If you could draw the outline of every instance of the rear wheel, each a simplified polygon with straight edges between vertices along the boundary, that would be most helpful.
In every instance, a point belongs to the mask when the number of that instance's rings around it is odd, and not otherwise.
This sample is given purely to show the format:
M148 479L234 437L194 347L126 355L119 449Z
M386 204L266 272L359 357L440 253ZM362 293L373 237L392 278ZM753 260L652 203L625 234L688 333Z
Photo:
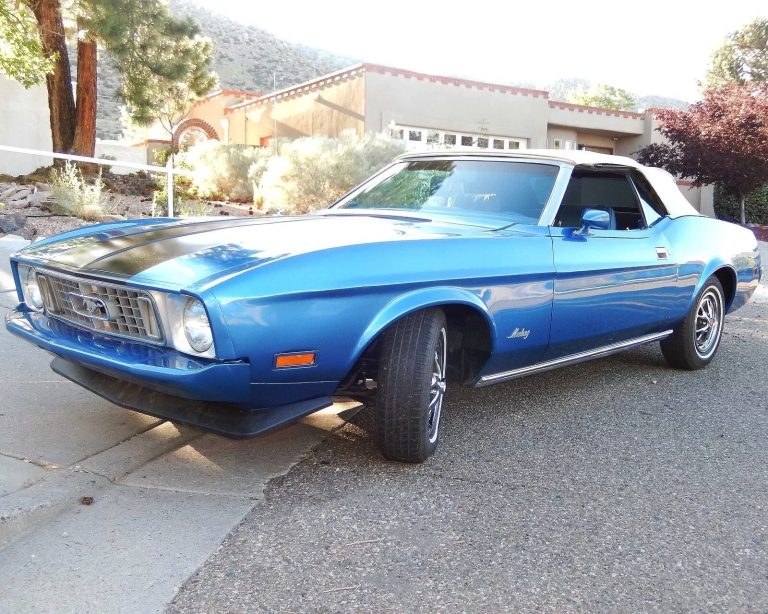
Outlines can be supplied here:
M384 333L379 362L375 411L375 429L377 441L381 451L386 458L406 462L424 462L437 448L443 401L446 389L447 329L445 314L439 309L428 309L405 316Z
M716 277L712 276L705 283L688 315L675 329L672 335L661 341L662 353L669 364L674 367L692 370L703 368L711 362L720 344L724 317L724 300L722 286Z

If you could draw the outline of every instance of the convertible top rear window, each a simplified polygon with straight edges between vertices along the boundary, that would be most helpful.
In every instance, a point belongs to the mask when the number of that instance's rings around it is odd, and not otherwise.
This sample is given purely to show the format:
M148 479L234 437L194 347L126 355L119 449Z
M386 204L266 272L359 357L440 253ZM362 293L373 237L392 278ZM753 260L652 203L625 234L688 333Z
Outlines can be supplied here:
M536 224L552 190L559 168L555 165L519 162L462 160L402 161L351 194L337 205L336 209L380 209L444 213L469 217L485 216L503 219L512 223Z

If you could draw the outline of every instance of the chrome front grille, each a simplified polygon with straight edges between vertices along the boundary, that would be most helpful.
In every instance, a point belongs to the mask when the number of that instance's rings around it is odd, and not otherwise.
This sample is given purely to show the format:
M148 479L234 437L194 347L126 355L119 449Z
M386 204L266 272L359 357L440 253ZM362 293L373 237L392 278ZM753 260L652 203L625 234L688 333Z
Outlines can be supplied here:
M91 280L60 275L55 273L38 271L38 277L46 310L51 316L97 332L154 343L162 343L163 337L153 300L147 292Z

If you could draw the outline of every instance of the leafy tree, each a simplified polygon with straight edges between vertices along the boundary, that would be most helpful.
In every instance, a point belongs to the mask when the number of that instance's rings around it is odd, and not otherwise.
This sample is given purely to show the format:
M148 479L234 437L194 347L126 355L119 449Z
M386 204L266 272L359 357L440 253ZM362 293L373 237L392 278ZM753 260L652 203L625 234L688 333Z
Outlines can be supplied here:
M557 80L548 87L549 95L551 100L558 101L569 102L573 95L589 90L590 86L589 80L582 78L573 77L571 78L562 78Z
M768 19L757 19L740 30L730 34L722 45L713 55L711 64L706 81L708 88L720 87L732 84L744 84L752 82L761 83L768 83Z
M596 87L590 90L581 89L573 93L570 98L570 102L616 110L629 111L633 110L637 107L637 102L634 96L626 90L608 85L599 83Z
M676 175L692 179L695 186L719 183L740 200L740 222L746 224L745 199L748 194L768 181L768 85L748 84L708 90L704 92L704 98L684 111L668 109L656 112L660 125L659 130L669 142L649 145L638 152L640 163L661 167Z
M43 45L39 35L35 19L28 11L20 10L17 0L0 0L0 72L7 75L20 83L26 88L36 85L42 84L47 74L53 71L55 57L46 57L43 51Z
M216 84L216 76L209 71L212 49L210 42L200 37L197 25L189 18L175 19L163 0L72 0L65 3L61 0L16 0L18 14L34 16L42 48L32 57L53 60L53 70L46 76L54 151L72 151L77 154L93 156L95 144L98 48L108 51L115 59L122 79L118 94L126 104L133 120L140 124L151 123L168 99L183 88L191 96L203 96ZM71 87L71 74L66 39L73 32L77 42L77 105ZM27 49L34 39L33 32L27 32ZM0 13L0 23L11 23Z

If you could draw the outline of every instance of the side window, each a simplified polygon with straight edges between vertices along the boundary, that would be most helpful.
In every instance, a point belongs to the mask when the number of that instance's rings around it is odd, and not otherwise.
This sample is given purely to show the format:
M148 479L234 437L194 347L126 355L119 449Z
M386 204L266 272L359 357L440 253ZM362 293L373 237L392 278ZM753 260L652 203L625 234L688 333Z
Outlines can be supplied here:
M633 172L632 179L640 199L641 206L646 222L647 226L651 226L660 219L668 214L664 205L647 179L639 172Z
M645 228L646 223L637 194L628 176L624 173L604 173L587 170L575 169L572 175L554 222L555 226L568 227L579 227L584 209L588 208L608 211L611 219L611 230L633 230Z

